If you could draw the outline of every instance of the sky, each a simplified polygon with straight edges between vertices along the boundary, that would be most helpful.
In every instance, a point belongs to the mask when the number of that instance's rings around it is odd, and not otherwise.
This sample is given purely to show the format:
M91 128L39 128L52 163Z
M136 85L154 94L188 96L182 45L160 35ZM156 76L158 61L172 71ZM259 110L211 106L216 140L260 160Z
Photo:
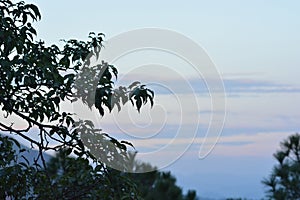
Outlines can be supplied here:
M155 91L155 106L151 109L147 105L139 114L130 107L125 107L120 113L114 112L102 118L90 114L84 113L96 120L103 129L116 137L128 139L141 152L152 152L154 162L177 157L162 170L171 170L184 190L195 189L199 196L212 198L243 197L258 199L264 196L264 189L261 180L269 174L275 162L271 155L279 148L279 142L288 136L299 131L300 107L300 82L298 78L300 71L300 13L300 2L296 0L281 1L277 0L248 0L242 1L234 0L188 1L190 2L176 1L59 1L27 1L39 5L43 20L35 24L39 39L43 39L48 44L61 44L60 39L77 39L86 40L90 31L105 33L107 41L124 32L151 27L175 32L198 44L203 50L204 58L209 60L217 72L224 85L225 93L208 91L206 76L199 76L188 63L178 56L155 50L136 51L116 59L113 63L118 69L121 76L118 84L126 84L137 79L149 85ZM213 129L216 124L212 123L212 116L216 116L217 124L223 126L220 135L206 135L210 124ZM207 156L199 160L199 151L214 147ZM175 137L170 149L163 149ZM212 100L221 96L220 105ZM191 50L184 52L189 55L196 53ZM221 106L225 98L225 109ZM159 156L155 152L162 149ZM145 40L152 40L148 38L141 38ZM215 140L219 142L214 146Z

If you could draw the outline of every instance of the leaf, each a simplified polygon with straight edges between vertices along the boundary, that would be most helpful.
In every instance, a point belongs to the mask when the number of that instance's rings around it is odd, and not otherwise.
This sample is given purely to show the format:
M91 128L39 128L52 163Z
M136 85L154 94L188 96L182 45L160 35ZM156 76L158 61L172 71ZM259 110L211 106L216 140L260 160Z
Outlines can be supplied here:
M134 102L131 98L130 100L131 102L134 107Z
M44 116L43 111L39 110L40 112L39 111L40 115L39 113L40 121L41 122L43 122L44 118Z
M144 103L144 105L147 101L147 97L148 95L146 91L147 90L142 90L140 91L140 95L142 99L142 100Z
M154 92L152 90L148 89L146 90L151 93L152 97L153 99L154 97Z
M63 58L62 57L59 63L62 65L65 65L63 67L69 68L68 67L70 66L70 62L69 57L65 55Z
M33 41L33 37L32 34L28 33L27 34L31 41Z
M22 22L24 25L27 21L27 13L26 12L22 14L24 15L21 17L23 17Z
M9 138L9 140L13 141L18 148L21 148L20 144L17 140L13 138Z
M69 116L66 117L66 122L69 127L72 122L73 125L74 121L73 118Z
M36 17L37 18L41 19L41 15L39 11L38 7L33 4L28 4L23 7L27 9L29 8L33 11Z
M126 102L127 104L128 98L126 95L122 94L121 98L123 106L125 104Z
M84 155L83 154L83 152L80 152L76 150L73 151L75 155L80 156Z
M98 46L98 44L96 38L92 38L92 45L94 48Z
M55 132L55 130L51 129L49 133L51 137Z
M65 150L65 154L68 155L70 155L72 152L72 148L69 148ZM75 152L74 151L74 153L75 153Z
M118 112L122 111L121 110L121 106L119 102L115 103L116 106L117 104Z
M19 150L19 153L25 152L26 150L27 149L23 149L23 148Z
M29 77L30 81L30 84L32 84L36 85L35 78L32 76Z
M51 97L55 94L55 90L51 90L47 93L47 97Z
M70 80L74 79L75 75L76 74L66 74L64 77L64 79L72 79Z
M27 30L29 31L35 35L37 35L37 34L36 30L32 27L31 27Z
M150 101L151 106L152 108L154 104L153 99L152 97L148 96Z
M19 166L20 165L26 168L29 167L23 162L19 162Z
M26 162L28 166L29 164L29 162L27 158L23 155L21 156Z
M103 165L98 165L95 167L95 171L101 171L103 167L101 166Z
M84 121L86 125L91 126L89 127L94 128L94 126L93 122L89 120L86 120Z
M131 143L127 141L123 141L123 139L120 143L126 144L134 148L135 150L135 148L132 143Z
M101 107L98 108L98 109L101 116L104 116L104 109Z
M112 70L116 78L118 78L118 72L116 68L115 67L111 65Z
M137 109L140 113L140 109L142 105L142 101L139 97L138 99L137 97L136 102Z
M55 97L54 99L53 97L53 100L56 106L58 107L60 102L60 98L59 97Z
M29 77L27 76L25 76L24 79L24 84L26 85L30 85L31 83L31 81Z
M136 86L140 84L140 82L138 81L136 81L132 83L127 87L130 89L131 89Z

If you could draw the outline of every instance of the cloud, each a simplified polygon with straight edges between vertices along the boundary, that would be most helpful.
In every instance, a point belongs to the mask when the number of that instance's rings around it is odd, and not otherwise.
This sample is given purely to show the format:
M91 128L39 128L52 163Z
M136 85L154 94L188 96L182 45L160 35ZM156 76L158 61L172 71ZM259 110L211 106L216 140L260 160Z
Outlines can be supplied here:
M211 154L217 155L226 156L247 156L270 157L279 147L279 143L294 132L260 132L253 134L241 134L229 136L221 136L218 141ZM170 144L171 138L154 138L156 139L138 140L131 140L137 150L144 150L144 148L149 149L155 150L168 144L169 145L173 145L172 151L182 150L181 146L187 146L191 139L192 138L177 138ZM203 148L209 148L213 145L216 138L207 138L205 145L204 143L205 137L196 137L193 141L193 147L189 150L188 150L187 154L194 156L197 158L200 146L204 144ZM163 152L167 155L171 154L173 152Z
M124 84L128 84L134 80L138 77L144 83L148 84L150 88L154 90L156 94L169 94L173 92L179 94L186 94L190 93L203 94L209 94L206 77L185 77L176 75L168 74L162 74L156 75L146 74L142 74L131 74L119 76L122 77L120 83ZM295 85L284 84L266 80L260 80L253 78L247 78L245 74L241 75L237 74L239 75L233 76L224 76L222 80L224 84L225 90L228 95L235 95L243 93L300 93L300 87ZM219 87L210 87L217 89L214 91L209 92L220 92ZM210 84L218 81L219 80L212 78Z
M300 92L300 87L285 84L277 83L269 81L265 81L252 79L244 79L241 78L237 79L224 79L224 83L226 90L227 93L296 93Z

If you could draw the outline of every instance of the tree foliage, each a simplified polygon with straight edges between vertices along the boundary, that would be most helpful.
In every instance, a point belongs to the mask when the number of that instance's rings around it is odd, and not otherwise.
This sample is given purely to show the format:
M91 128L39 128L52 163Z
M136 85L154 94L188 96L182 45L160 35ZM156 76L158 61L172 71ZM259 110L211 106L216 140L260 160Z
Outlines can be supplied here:
M300 136L297 132L296 134L290 136L285 140L281 144L281 149L274 154L274 156L278 164L274 166L272 172L269 177L264 179L262 182L268 189L268 196L270 199L281 200L283 199L288 200L293 200L300 199Z
M62 150L56 157L52 158L48 164L48 171L53 180L58 183L63 181L62 185L64 185L65 194L72 192L81 192L86 189L89 190L89 194L92 193L88 198L89 199L95 198L96 199L109 199L108 196L103 196L103 194L112 194L109 197L113 196L113 199L124 199L127 197L133 199L156 200L196 200L196 192L190 189L186 195L182 194L182 189L176 185L176 178L169 172L160 172L154 167L147 163L140 162L135 159L135 153L129 153L132 162L130 162L132 169L129 170L137 173L131 173L123 172L110 168L108 170L108 174L98 174L86 161L79 158L68 157ZM108 186L102 183L105 183L105 179L109 179L112 184ZM67 197L62 194L58 196ZM144 171L150 171L143 174ZM73 177L73 179L69 179L68 177ZM106 190L108 192L102 192Z
M66 150L61 150L47 162L47 167L39 170L29 164L27 160L20 158L24 150L19 148L19 143L15 140L6 136L7 137L0 137L1 143L1 159L0 182L5 184L0 184L0 196L2 200L9 196L18 199L134 199L157 200L161 199L196 200L196 192L190 189L185 196L181 188L177 186L175 177L169 172L161 172L156 170L156 168L147 163L139 162L134 158L136 154L130 153L132 171L138 173L128 173L109 168L103 171L101 167L92 167L88 160L80 157L69 156ZM146 173L140 173L138 172L151 171Z
M135 159L136 154L130 154L132 162L131 163L132 171L137 173L124 173L122 174L134 181L139 192L140 197L146 200L197 200L196 191L192 190L188 190L187 194L184 195L182 190L176 183L176 178L169 172L163 172L159 171L154 167L150 164L141 162ZM140 173L140 172L149 171L146 173Z
M8 196L14 199L47 199L56 198L71 199L93 195L88 189L85 194L78 194L78 190L69 191L63 188L73 179L79 181L81 176L85 176L92 183L101 182L101 186L107 186L107 196L103 199L113 199L112 192L108 186L112 184L110 179L103 174L109 176L107 164L127 158L127 146L132 144L125 141L119 141L101 130L96 128L92 122L84 119L76 121L73 114L63 111L60 103L65 102L71 104L80 100L91 108L95 107L101 116L116 107L120 110L122 105L131 102L139 112L142 106L148 102L153 105L153 92L137 81L128 86L115 87L114 82L118 75L118 69L104 61L94 66L90 59L94 56L98 59L104 37L102 33L96 34L91 31L87 41L79 41L75 39L65 41L61 49L55 44L48 46L41 40L35 41L37 33L32 23L41 19L41 15L38 8L33 4L27 4L23 1L15 3L9 0L0 0L0 107L6 118L12 116L22 120L28 125L24 128L20 129L13 123L0 122L0 130L5 133L16 134L29 142L31 146L38 149L39 153L32 167L29 162L19 162L11 145L18 145L17 141L7 138L1 138L1 147L3 151L1 159L1 197ZM63 150L66 155L75 154L79 166L73 166L73 160L66 160L66 177L50 176L44 156L45 151L59 152ZM91 167L88 162L92 159L96 167ZM71 174L78 169L84 170L78 174ZM37 132L38 137L31 137L32 132ZM87 136L95 136L93 141L88 140ZM131 195L131 190L121 188L126 192ZM96 157L94 152L100 152L100 156ZM81 186L79 182L74 188ZM101 174L100 178L97 174Z
M193 190L189 190L187 194L185 195L183 194L182 189L178 186L176 184L176 178L169 172L160 172L156 171L155 175L155 179L152 185L147 186L151 186L143 191L147 191L141 196L146 200L196 200L196 192ZM141 174L135 174L135 176L141 176Z
M13 199L141 199L137 188L133 180L127 178L120 172L106 167L104 171L100 166L93 167L88 160L81 157L69 157L67 150L60 150L55 157L52 157L48 163L46 168L38 169L30 164L26 157L20 157L25 149L19 149L19 143L15 140L6 136L7 137L0 137L1 143L1 152L0 189L0 198L4 200L7 196Z

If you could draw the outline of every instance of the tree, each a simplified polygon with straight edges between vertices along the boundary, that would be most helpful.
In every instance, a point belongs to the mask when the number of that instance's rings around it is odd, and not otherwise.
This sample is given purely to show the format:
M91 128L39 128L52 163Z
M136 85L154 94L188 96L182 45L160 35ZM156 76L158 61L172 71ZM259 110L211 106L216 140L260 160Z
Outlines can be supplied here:
M107 167L104 174L100 167L92 167L86 158L84 159L80 157L70 157L66 151L67 150L60 150L55 157L52 157L47 164L47 167L42 169L38 169L31 165L25 156L25 160L20 158L25 149L18 151L13 147L15 143L19 147L20 145L15 139L7 137L0 137L1 144L0 148L1 152L0 157L1 161L0 180L0 198L4 199L8 197L16 199L141 199L138 189L136 186L134 181L125 176L119 171L111 169ZM51 184L49 184L48 179L49 179Z
M127 174L135 183L138 189L140 195L143 199L148 200L195 200L197 199L196 195L196 191L192 190L189 190L185 196L182 191L182 190L176 183L176 178L170 173L172 172L161 172L156 170L151 172L143 173Z
M158 199L175 200L181 200L182 198L182 189L175 185L176 181L175 177L172 176L170 172L163 172L157 174L157 177L152 189L150 190L145 198L145 199L150 200Z
M182 190L176 183L176 178L169 172L163 172L159 171L154 167L150 165L152 164L140 162L135 158L136 154L130 153L132 171L138 173L128 173L122 174L134 181L141 197L146 200L195 200L197 199L196 195L196 191L192 190L188 190L186 195L183 194ZM149 171L146 173L140 173L140 172Z
M47 151L53 151L58 152L63 150L66 155L75 154L86 173L93 174L96 169L98 174L109 174L107 165L118 162L125 171L127 166L123 166L121 161L127 159L127 147L133 145L126 141L119 141L96 127L91 121L83 120L76 121L73 114L64 112L61 107L61 102L73 103L80 100L90 108L95 107L101 116L116 107L120 110L122 105L130 101L139 112L143 104L149 102L153 105L153 92L137 81L127 87L123 86L115 87L113 82L118 75L118 70L112 65L103 61L95 66L91 65L91 58L99 55L104 37L102 33L97 34L90 32L88 41L80 41L73 39L64 42L64 47L60 48L56 45L46 46L44 42L34 40L37 33L32 24L42 18L37 6L23 2L14 3L9 0L0 0L0 106L6 118L11 116L21 119L28 125L20 130L12 123L0 122L0 131L18 135L29 142L31 146L38 149L39 155L34 161L34 167L28 162L19 162L11 145L18 145L17 141L7 138L1 139L4 152L2 159L0 178L2 181L0 190L2 197L9 196L14 199L30 198L39 199L46 195L55 198L50 194L62 194L62 190L71 178L72 174L68 175L67 179L57 186L48 173L46 161L43 154ZM75 199L77 191L68 191L67 199ZM92 158L96 168L87 165ZM30 135L37 132L38 139ZM94 152L101 153L95 157ZM111 184L107 178L107 185ZM90 135L94 141L89 140Z
M86 159L78 157L70 157L65 150L61 150L47 162L47 168L37 170L33 167L21 161L17 162L16 150L14 150L13 145L15 143L19 146L18 142L12 138L6 137L1 137L1 161L2 159L1 168L4 162L9 163L9 166L4 167L1 171L4 174L8 174L11 176L0 176L0 183L7 183L0 186L0 194L2 199L8 196L18 199L28 199L28 197L35 199L143 199L147 200L166 199L191 200L197 200L196 193L194 190L190 190L184 196L180 187L176 185L176 178L169 172L160 172L149 164L135 161L133 165L135 172L143 172L144 170L151 171L146 173L129 173L123 172L110 168L106 168L106 173L99 172L99 167L93 168ZM130 154L130 158L134 159L136 154ZM47 175L52 184L46 181ZM25 150L21 150L18 155L20 155ZM29 195L28 190L33 190Z
M130 155L131 159L134 159L132 171L138 172L142 172L146 170L151 172L143 173L129 173L123 172L110 168L108 170L108 174L100 174L87 163L86 160L79 158L74 158L69 156L63 151L61 151L47 163L47 169L52 181L56 183L54 187L61 185L65 185L61 190L53 189L59 193L54 194L58 197L63 197L63 199L67 199L71 193L73 198L76 197L82 199L109 199L109 196L104 195L110 194L113 199L121 199L127 196L133 199L158 200L162 199L166 200L170 199L187 200L196 200L196 192L192 190L188 191L187 195L183 195L181 188L176 185L176 180L174 176L172 176L170 172L160 172L156 170L156 168L146 163L135 161L135 154L131 153ZM105 179L110 179L111 184L107 187ZM43 196L44 199L48 199L48 196ZM134 183L134 188L130 185ZM90 191L88 193L84 192L86 190ZM48 188L45 186L41 188Z
M268 189L267 191L269 199L282 200L282 199L287 200L293 200L300 199L300 136L297 132L296 134L290 136L285 140L281 144L281 149L274 154L274 156L278 163L274 168L272 172L269 177L264 179L262 182Z

